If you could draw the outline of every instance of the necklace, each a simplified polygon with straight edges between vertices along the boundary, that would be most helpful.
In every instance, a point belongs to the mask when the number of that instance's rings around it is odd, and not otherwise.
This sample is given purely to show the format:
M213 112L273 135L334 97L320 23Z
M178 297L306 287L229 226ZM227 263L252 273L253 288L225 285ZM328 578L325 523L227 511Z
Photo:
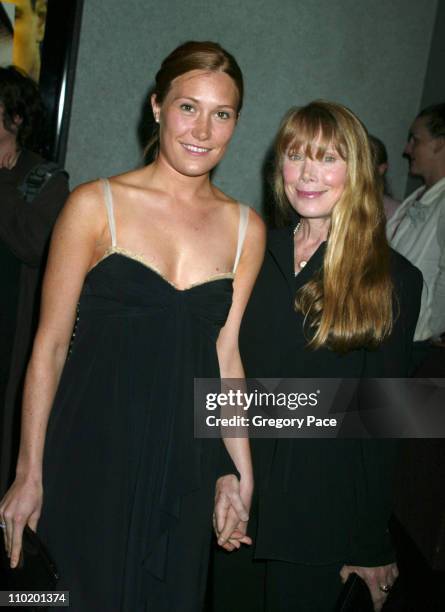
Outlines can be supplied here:
M300 261L296 261L296 264L300 270L301 269L304 268L307 264L307 260L304 260L304 259ZM293 232L294 237L295 237L299 230L301 226L301 221L299 221L296 226ZM298 270L295 274L296 275L298 274Z

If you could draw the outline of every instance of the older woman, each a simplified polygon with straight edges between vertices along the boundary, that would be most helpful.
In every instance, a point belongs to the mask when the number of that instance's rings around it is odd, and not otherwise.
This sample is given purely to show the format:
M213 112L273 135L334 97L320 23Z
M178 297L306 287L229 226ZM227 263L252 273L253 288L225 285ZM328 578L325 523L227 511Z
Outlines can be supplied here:
M419 310L422 279L417 269L387 246L381 193L376 182L367 132L357 117L344 106L319 100L301 108L288 111L276 139L275 189L278 206L289 222L285 227L269 232L267 254L242 323L241 350L248 377L326 377L400 377L407 376L412 338ZM264 609L275 612L300 610L322 612L332 610L347 574L357 572L368 584L376 610L380 609L397 573L387 527L390 510L390 486L394 447L391 441L345 439L341 440L280 439L252 445L259 485L258 527L255 533L254 563L248 558L250 551L244 549L245 561L237 554L235 580L245 580L243 605L226 602L225 611ZM215 609L220 610L230 573L231 557L216 556ZM247 582L259 584L264 578L266 601L259 602L257 587L255 606ZM225 540L232 528L229 520L218 532L220 544L229 549L234 546Z

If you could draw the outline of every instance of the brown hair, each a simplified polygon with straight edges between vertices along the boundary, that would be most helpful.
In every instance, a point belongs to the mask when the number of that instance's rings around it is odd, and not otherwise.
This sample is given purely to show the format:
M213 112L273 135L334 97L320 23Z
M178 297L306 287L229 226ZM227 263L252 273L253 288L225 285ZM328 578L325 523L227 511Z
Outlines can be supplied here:
M303 149L311 157L321 158L329 146L333 146L347 164L347 177L344 191L332 211L331 221L322 270L296 292L295 307L305 315L305 328L312 330L308 345L315 349L325 346L341 353L365 347L374 349L391 333L393 320L393 288L390 273L390 252L385 233L385 222L380 185L376 178L367 131L359 119L346 106L317 99L303 108L292 108L285 116L276 139L276 164L274 180L276 198L280 210L286 213L290 205L285 195L282 173L283 158L291 151ZM313 143L319 139L317 150L313 150Z
M41 138L44 132L45 122L45 111L38 86L23 70L14 66L0 67L0 104L3 108L3 122L5 130L16 134L17 143L20 148L25 147L39 153L41 146ZM21 119L21 123L16 123L17 116Z
M384 164L388 165L388 155L386 147L382 140L371 134L369 134L370 145L374 163L375 164L376 180L380 184L384 194L392 197L391 189L388 180L386 170L382 175L380 172L379 167Z
M388 163L388 156L386 147L380 139L373 135L369 133L370 144L373 157L375 165L377 166Z
M155 86L152 92L155 96L158 104L162 104L169 91L173 81L178 77L193 70L202 70L216 72L223 72L232 78L238 91L238 104L237 111L240 112L243 101L244 88L242 72L235 58L217 43L209 41L189 41L179 46L164 59L155 79ZM145 148L145 155L153 147L158 147L159 135L158 125L154 123L154 131Z
M416 118L426 118L426 123L430 133L433 138L445 137L445 103L441 103L424 108L417 116Z

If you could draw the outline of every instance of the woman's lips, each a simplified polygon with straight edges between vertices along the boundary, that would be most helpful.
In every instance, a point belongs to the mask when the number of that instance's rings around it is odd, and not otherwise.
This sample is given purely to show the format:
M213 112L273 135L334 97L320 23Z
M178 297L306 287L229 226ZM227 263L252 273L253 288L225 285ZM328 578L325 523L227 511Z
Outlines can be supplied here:
M211 150L210 148L200 147L198 146L185 143L181 143L183 148L189 153L192 155L197 156L203 156L209 153Z
M308 191L298 190L297 188L297 195L300 197L304 198L313 199L317 198L321 196L326 192L325 190L321 191Z

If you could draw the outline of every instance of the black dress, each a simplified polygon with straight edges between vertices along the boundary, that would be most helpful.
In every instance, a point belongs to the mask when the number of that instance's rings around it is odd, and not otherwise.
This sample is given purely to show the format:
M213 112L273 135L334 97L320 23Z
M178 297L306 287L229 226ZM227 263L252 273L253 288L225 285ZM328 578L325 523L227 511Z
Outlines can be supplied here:
M193 410L193 377L219 377L216 340L231 308L233 273L216 276L181 291L137 256L117 247L111 200L109 200L109 219L113 244L102 260L88 273L80 298L78 319L70 351L53 406L46 443L44 465L44 505L38 530L47 543L60 569L61 579L58 589L70 590L71 611L76 612L196 612L200 610L206 579L211 533L211 519L215 479L223 472L217 470L223 451L221 441L194 439ZM247 207L241 206L240 225L247 222ZM237 247L241 252L242 236Z

